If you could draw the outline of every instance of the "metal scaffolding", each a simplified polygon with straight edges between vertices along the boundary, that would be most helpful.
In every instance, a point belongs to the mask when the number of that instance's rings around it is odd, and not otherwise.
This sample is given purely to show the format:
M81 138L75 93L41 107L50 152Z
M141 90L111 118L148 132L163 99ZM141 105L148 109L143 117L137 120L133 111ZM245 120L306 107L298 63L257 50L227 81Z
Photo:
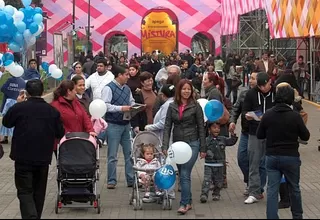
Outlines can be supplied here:
M239 31L236 35L222 36L222 51L223 56L224 56L230 53L235 53L241 55L251 50L255 53L255 56L260 57L263 51L269 51L274 54L278 58L282 58L286 60L296 56L297 46L297 39L277 39L271 40L270 35L267 18L265 10L256 10L240 16L239 17Z

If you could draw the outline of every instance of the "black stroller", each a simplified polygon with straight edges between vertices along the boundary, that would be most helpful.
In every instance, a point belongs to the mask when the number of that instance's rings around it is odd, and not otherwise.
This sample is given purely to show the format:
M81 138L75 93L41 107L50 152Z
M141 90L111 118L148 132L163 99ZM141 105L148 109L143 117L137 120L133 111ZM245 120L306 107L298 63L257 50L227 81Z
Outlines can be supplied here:
M63 207L94 207L99 215L101 207L100 200L100 196L97 192L97 183L99 179L99 144L102 144L89 134L84 132L72 132L67 134L61 139L57 153L57 177L58 189L57 198L55 206L55 213L58 214L59 210ZM72 205L73 202L83 203L78 205Z

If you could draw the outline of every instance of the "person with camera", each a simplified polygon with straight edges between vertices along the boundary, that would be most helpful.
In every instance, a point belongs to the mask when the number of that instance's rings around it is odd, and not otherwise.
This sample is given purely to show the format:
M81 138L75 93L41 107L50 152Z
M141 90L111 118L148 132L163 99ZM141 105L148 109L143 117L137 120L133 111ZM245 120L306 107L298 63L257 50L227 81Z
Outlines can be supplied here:
M43 93L44 89L43 83L38 79L28 80L26 87L26 92L21 92L17 99L17 103L10 108L4 116L2 121L3 125L9 128L14 128L10 157L14 161L15 173L15 185L17 189L17 195L20 202L20 210L22 219L40 219L42 214L45 199L48 175L49 165L51 163L54 143L56 138L62 138L64 134L64 130L59 112L41 97Z

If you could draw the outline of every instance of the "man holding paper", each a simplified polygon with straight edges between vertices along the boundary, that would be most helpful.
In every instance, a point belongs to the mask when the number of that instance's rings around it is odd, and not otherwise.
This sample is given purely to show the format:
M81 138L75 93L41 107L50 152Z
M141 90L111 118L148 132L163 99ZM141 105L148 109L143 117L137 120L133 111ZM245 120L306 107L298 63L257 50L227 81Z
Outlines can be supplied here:
M257 86L253 88L248 91L244 100L243 107L243 113L249 122L249 134L248 147L249 169L249 197L244 201L246 204L250 204L254 203L263 198L264 187L266 183L265 156L266 139L260 140L257 138L256 133L259 123L260 119L267 109L273 108L274 102L274 96L273 89L271 85L271 80L267 73L263 72L257 73Z
M102 98L105 102L107 106L107 112L105 116L105 119L108 124L108 128L106 132L108 149L107 154L107 189L115 189L117 182L116 168L118 159L117 157L119 145L120 143L122 147L125 160L125 172L127 184L128 187L132 187L134 182L133 171L132 164L130 160L131 148L131 142L130 133L131 129L130 120L131 119L130 114L128 115L132 109L132 107L135 103L130 88L126 84L130 74L123 68L119 66L114 66L112 70L115 77L115 79L105 86L102 91Z

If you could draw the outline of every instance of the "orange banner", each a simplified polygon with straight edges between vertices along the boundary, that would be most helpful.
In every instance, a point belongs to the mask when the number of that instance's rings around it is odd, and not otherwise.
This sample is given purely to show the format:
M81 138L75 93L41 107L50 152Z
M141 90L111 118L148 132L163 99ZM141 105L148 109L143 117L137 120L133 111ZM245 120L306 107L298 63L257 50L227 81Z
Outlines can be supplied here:
M169 16L166 12L152 12L147 15L144 19L142 23L141 30L142 52L151 52L155 50L159 50L167 55L171 53L176 50L177 44L177 35L176 24L172 24L172 21Z

